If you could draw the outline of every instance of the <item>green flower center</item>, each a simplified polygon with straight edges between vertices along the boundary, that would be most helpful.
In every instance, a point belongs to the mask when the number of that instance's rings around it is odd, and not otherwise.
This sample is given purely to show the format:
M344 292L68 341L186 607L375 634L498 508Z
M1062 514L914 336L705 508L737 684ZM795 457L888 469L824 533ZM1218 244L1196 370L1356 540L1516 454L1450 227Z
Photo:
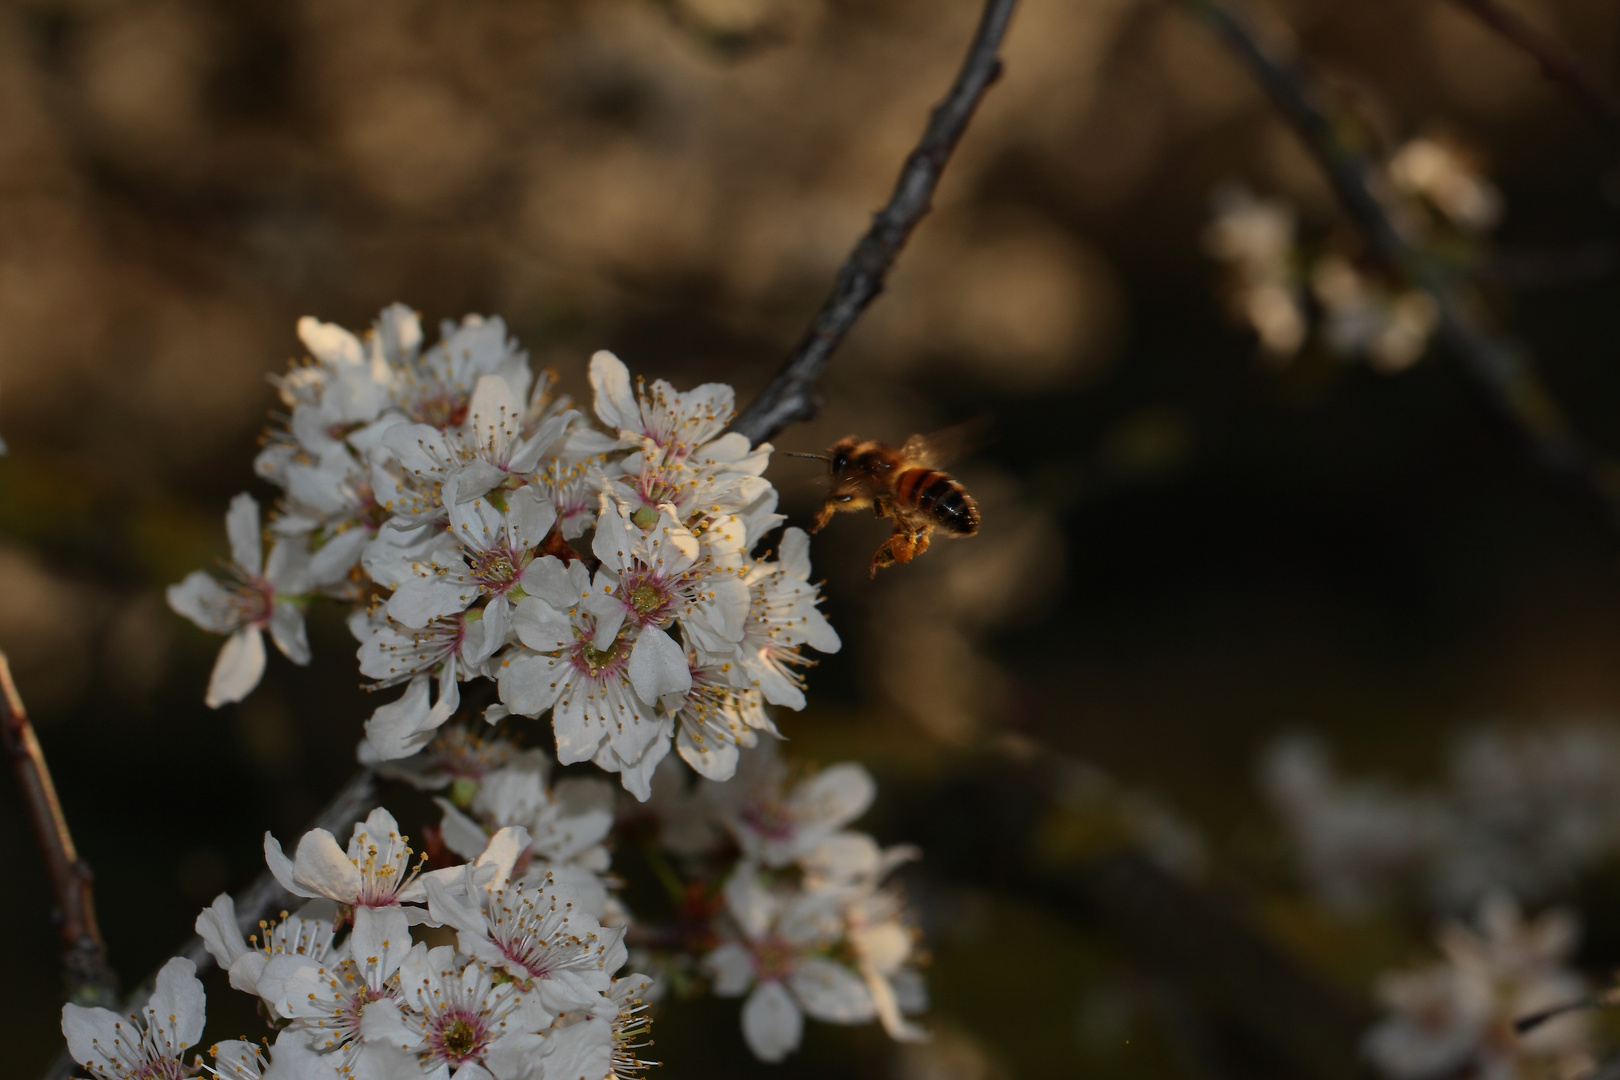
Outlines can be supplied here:
M458 1017L443 1029L441 1041L447 1055L456 1058L464 1058L470 1055L478 1044L478 1031L466 1020Z
M617 655L618 647L618 642L616 641L605 650L600 650L589 644L585 645L581 651L581 655L585 661L591 674L595 674L613 662Z
M645 531L650 529L659 521L659 515L657 510L649 506L642 506L631 514L630 519L637 527Z
M650 584L642 584L634 589L630 595L631 602L636 611L645 615L658 609L663 604L663 596L660 590Z

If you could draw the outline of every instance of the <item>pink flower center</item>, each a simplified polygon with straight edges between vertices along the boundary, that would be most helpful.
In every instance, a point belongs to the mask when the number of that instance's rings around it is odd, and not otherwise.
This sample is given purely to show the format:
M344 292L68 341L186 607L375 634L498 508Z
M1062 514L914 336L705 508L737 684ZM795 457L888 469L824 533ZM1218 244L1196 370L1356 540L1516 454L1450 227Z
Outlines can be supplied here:
M644 572L633 572L626 575L620 586L620 596L625 604L629 618L637 625L663 625L672 616L676 595L670 583L656 574Z
M585 677L601 683L612 677L622 674L628 664L628 649L624 647L623 637L617 638L605 650L593 647L590 636L579 636L572 645L570 651L570 661L576 672Z
M790 944L778 938L770 937L753 944L752 949L754 966L757 977L762 981L780 981L792 973L798 957L798 950Z
M471 574L487 593L501 595L510 590L518 580L520 557L503 546L479 552L472 557Z
M744 824L763 839L777 841L790 839L796 833L797 821L786 808L773 800L747 804L740 815Z

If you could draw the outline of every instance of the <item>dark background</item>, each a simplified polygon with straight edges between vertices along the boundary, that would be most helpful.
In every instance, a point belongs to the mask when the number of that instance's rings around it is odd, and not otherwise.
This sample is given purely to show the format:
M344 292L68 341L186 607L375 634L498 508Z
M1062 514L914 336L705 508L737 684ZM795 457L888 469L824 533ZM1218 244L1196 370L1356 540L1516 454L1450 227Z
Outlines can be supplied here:
M1304 914L1277 827L1255 788L1256 755L1279 731L1318 730L1353 771L1426 778L1453 732L1488 718L1520 724L1620 710L1620 587L1614 542L1546 482L1436 350L1394 378L1310 351L1280 371L1226 317L1200 238L1214 187L1233 177L1295 200L1319 234L1334 224L1332 201L1308 159L1202 27L1171 4L1026 0L1007 39L1006 65L886 293L832 363L825 415L782 436L784 449L815 450L848 433L893 440L990 412L996 438L957 470L984 507L984 533L869 583L864 567L882 527L843 517L815 545L844 649L811 674L811 708L781 721L792 754L868 762L887 791L869 821L885 842L922 839L935 853L908 876L931 944L934 1045L892 1052L879 1032L809 1026L805 1050L783 1068L755 1065L741 1047L733 1001L674 1004L657 1021L659 1075L967 1077L1208 1075L1178 1019L1178 992L1096 914L1002 877L974 845L993 813L938 828L960 785L999 775L1007 731L1154 797L1203 839L1207 889L1356 1000L1379 969L1420 956L1426 927L1407 919L1344 923ZM396 298L437 319L495 312L578 394L590 351L611 347L637 372L687 385L723 378L749 398L798 336L952 74L978 13L973 0L594 0L590 3L126 0L17 2L0 12L0 426L0 631L97 885L111 961L132 983L183 940L200 905L257 873L262 831L292 837L347 775L368 701L337 613L312 617L313 667L300 672L277 657L246 703L211 713L200 702L217 643L165 610L162 587L224 553L223 507L252 481L251 454L302 313L360 328ZM1500 265L1549 256L1554 276L1490 295L1591 443L1620 454L1613 145L1517 55L1442 0L1304 0L1264 8L1328 74L1339 100L1389 141L1439 131L1474 148L1507 197ZM32 1076L59 1047L48 892L13 789L0 784L0 912L8 929L0 1008L5 1075ZM1608 73L1620 14L1600 0L1536 0L1526 11ZM812 463L778 460L769 473L801 525L817 499ZM1230 1050L1230 1075L1276 1074L1276 1055L1254 1045ZM214 977L212 1039L242 1034L219 1004L233 994Z

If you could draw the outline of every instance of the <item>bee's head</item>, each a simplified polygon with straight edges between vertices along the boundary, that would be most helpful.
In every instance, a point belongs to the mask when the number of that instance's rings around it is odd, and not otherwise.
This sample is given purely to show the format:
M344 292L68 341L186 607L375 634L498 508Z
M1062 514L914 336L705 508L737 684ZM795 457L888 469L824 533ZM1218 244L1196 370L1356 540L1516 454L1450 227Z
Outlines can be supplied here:
M831 472L836 475L847 470L853 457L857 444L857 439L850 437L841 440L833 445L828 452Z

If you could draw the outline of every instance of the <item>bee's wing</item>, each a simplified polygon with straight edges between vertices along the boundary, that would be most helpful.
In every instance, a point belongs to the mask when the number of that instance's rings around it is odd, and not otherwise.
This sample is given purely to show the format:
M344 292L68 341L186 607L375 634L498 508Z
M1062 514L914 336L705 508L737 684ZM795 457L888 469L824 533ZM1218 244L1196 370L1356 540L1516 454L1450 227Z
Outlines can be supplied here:
M927 435L913 435L901 446L901 453L909 460L920 466L932 468L943 468L986 444L989 440L995 417L986 414Z

